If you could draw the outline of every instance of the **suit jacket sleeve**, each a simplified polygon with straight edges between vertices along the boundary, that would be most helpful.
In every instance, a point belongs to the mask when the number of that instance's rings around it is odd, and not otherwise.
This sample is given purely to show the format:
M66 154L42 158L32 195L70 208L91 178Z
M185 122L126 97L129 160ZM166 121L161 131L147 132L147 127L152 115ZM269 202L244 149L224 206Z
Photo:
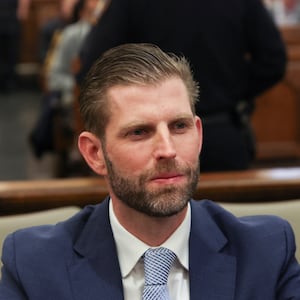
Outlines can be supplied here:
M287 221L285 224L285 234L286 238L285 249L286 256L285 257L285 262L282 267L282 274L278 281L277 290L278 290L277 295L278 295L276 299L281 300L285 300L289 299L298 300L300 299L300 268L298 263L295 257L295 252L296 248L294 234L292 228ZM280 245L277 246L280 247Z
M3 246L3 252L2 259L3 263L2 272L2 276L0 282L0 300L28 300L28 299L24 292L22 288L21 282L19 280L18 275L18 271L16 266L14 240L14 234L10 234L6 239Z

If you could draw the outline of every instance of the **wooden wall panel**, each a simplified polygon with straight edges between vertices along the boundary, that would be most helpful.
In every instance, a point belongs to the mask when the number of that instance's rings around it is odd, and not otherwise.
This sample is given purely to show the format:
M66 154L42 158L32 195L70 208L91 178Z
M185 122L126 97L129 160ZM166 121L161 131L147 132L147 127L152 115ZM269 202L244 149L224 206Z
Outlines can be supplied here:
M281 82L261 96L257 98L255 111L252 119L252 123L257 140L257 161L270 160L277 160L300 159L300 122L299 118L300 114L300 26L281 28L282 35L287 45L288 59L289 59L286 74L284 78Z
M50 19L58 15L58 7L59 0L31 0L30 12L27 20L22 23L22 33L20 51L20 63L38 63L38 58L39 36L40 30L43 25Z

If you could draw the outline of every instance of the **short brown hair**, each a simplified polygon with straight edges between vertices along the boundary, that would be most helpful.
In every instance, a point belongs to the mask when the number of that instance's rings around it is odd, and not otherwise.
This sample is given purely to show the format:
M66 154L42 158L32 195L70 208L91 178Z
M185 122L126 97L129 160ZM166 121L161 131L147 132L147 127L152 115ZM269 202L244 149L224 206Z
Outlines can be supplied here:
M110 115L109 102L107 98L107 92L109 88L118 85L126 86L131 85L158 84L163 80L173 77L177 77L181 78L187 88L193 113L195 114L195 104L198 98L199 91L197 82L193 79L193 75L189 64L186 58L163 52L160 48L152 44L141 43L137 44L132 43L130 44L125 44L112 48L104 53L93 65L86 77L81 90L81 94L79 98L81 115L86 129L100 136L100 138L104 138L106 125L108 124Z

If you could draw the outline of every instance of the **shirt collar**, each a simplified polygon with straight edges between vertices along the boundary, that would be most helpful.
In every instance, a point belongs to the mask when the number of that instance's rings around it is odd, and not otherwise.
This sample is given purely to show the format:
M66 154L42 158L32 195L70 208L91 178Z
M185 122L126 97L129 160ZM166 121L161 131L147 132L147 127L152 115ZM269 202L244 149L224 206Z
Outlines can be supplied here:
M113 210L112 202L110 199L109 210L109 215L112 229L117 249L121 272L123 278L127 276L132 270L146 250L149 249L149 245L148 245L141 241L125 229L119 222ZM189 252L188 245L191 222L190 204L188 204L188 209L185 217L183 221L173 234L160 246L165 247L173 251L176 255L180 264L187 270L189 269L189 260L188 256Z

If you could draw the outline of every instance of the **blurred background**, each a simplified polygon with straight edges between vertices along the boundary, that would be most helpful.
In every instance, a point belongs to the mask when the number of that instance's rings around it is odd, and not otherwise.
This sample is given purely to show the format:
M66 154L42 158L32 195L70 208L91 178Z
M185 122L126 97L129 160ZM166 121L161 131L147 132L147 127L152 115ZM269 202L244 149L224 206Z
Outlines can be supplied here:
M54 27L59 29L71 16L71 8L76 0L25 0L23 16L19 11L16 28L5 26L4 21L0 22L3 29L3 36L10 32L11 38L8 50L15 73L13 78L6 84L2 84L8 78L5 74L1 80L0 101L0 180L11 180L38 179L60 177L85 176L89 174L74 147L73 140L77 138L73 136L68 143L68 153L66 157L64 145L62 151L46 151L41 155L37 154L30 141L30 137L44 107L45 96L44 73L46 54L45 49L49 50L50 46L47 42L47 36ZM257 151L255 161L251 167L300 166L300 22L300 8L298 0L266 0L265 4L280 30L286 45L288 54L288 65L286 74L283 80L259 97L256 102L256 108L251 121L257 141ZM64 143L65 133L56 137L58 144ZM0 17L9 18L1 8ZM9 60L3 60L0 65L1 69ZM7 0L11 5L15 0ZM0 48L3 48L3 37ZM16 55L16 62L12 56ZM14 50L18 50L15 55Z

